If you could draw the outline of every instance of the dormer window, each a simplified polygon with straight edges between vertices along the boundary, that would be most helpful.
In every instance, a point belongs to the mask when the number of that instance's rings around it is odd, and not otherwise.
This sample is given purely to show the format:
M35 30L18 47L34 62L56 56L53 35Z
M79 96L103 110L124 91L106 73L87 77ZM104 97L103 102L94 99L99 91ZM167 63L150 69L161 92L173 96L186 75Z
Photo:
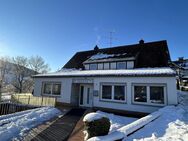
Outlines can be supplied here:
M104 63L104 69L106 70L110 69L110 64L108 63Z
M117 69L126 69L126 62L117 62Z
M134 61L127 61L127 69L131 69L134 68Z
M90 64L90 67L89 65L90 70L97 70L97 64Z

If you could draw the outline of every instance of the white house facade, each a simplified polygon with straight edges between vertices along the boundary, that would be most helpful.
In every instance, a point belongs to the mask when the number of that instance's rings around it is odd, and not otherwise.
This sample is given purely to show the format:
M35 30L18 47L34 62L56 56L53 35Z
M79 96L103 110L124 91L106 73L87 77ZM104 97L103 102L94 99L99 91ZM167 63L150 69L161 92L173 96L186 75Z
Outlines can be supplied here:
M155 65L157 67L149 66L147 67L143 64L138 63L137 59L138 55L133 53L130 55L126 48L124 53L120 48L121 54L116 52L116 54L104 53L104 49L102 50L98 49L97 51L87 57L81 61L83 68L69 67L71 68L65 66L61 71L53 73L45 74L41 74L34 76L35 83L34 88L34 95L39 96L49 96L56 97L58 102L71 105L73 106L102 108L125 111L141 112L146 113L150 113L164 106L169 105L176 105L177 103L176 81L175 72L170 68L166 65L159 64L159 66ZM141 45L148 45L148 43L144 43ZM138 67L136 66L143 65L143 67ZM110 50L109 48L106 50Z

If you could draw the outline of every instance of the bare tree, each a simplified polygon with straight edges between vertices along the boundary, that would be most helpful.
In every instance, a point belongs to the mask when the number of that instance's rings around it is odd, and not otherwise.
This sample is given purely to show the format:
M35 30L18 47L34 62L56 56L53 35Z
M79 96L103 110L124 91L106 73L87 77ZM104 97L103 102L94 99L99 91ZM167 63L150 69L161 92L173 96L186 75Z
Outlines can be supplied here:
M40 73L46 73L50 71L49 65L46 63L45 62L43 58L39 56L31 56L29 60L29 67L36 72L35 73L35 74Z
M17 56L17 57L12 58L12 62L14 65L13 70L15 77L15 78L12 83L12 85L16 88L19 93L22 93L24 88L24 83L28 82L26 81L29 80L31 75L32 75L30 71L27 67L28 67L28 59L25 57L21 56Z
M1 57L0 60L0 101L1 99L1 95L3 87L4 82L5 84L6 74L8 74L9 70L8 62L9 58L7 57Z

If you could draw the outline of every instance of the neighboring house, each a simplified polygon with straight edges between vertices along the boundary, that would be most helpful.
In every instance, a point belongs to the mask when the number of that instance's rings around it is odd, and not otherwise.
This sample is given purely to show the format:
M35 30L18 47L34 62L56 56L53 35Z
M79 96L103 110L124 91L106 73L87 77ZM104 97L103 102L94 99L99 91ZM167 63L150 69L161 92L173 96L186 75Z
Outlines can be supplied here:
M16 73L15 74L16 65L13 63L6 61L6 65L3 66L6 68L1 68L2 59L1 61L0 59L0 74L3 70L2 69L6 70L5 71L4 75L5 74L3 81L3 87L2 92L5 93L16 92L16 90L14 84L16 80L18 80ZM33 81L31 76L35 74L36 74L36 72L28 68L22 67L25 69L22 69L26 72L25 73L24 81L27 81L27 83L31 81ZM27 92L32 91L33 87L34 86L30 84L32 86L30 87L23 86L28 90L26 90Z
M35 75L34 78L35 83L34 90L34 95L39 96L55 96L59 102L76 106L85 107L94 107L111 109L129 111L149 113L167 105L176 105L177 103L176 82L175 71L168 67L168 62L171 61L167 43L166 41L161 41L145 43L142 39L138 44L100 49L96 46L93 50L78 52L65 64L61 71L53 73Z
M188 90L188 59L184 59L183 57L179 57L178 60L174 61L173 60L170 64L173 69L177 72L177 84L179 85L180 89L184 90L182 89Z

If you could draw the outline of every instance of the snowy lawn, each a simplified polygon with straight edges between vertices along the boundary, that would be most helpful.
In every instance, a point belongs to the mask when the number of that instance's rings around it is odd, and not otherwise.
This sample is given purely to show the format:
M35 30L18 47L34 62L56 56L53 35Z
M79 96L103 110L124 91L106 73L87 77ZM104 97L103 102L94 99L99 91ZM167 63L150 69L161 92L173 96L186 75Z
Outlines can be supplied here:
M123 140L128 141L133 141L131 140L138 141L168 141L166 140L173 141L188 141L188 92L179 92L181 91L178 92L179 96L179 100L180 104L177 107L173 106L168 106L164 108L161 109L162 114L159 118L147 125L143 128L126 138Z
M108 133L111 133L116 130L122 127L123 126L124 126L136 120L137 120L137 118L133 118L129 117L120 116L108 113L102 112L103 111L98 111L96 112L102 114L110 119L111 126L110 127L110 132Z
M30 110L19 112L12 114L1 116L0 117L0 140L4 141L8 140L21 139L31 128L35 127L40 124L51 119L51 118L59 116L64 114L65 113L61 113L58 109L51 107L41 107L43 108L38 108Z
M118 116L107 114L107 117L109 117L112 124L111 125L110 134L106 136L105 136L90 138L89 141L111 141L115 140L120 139L124 137L123 141L188 141L188 92L184 92L178 91L178 96L179 102L178 106L167 106L163 108L159 109L159 111L153 113L130 124L127 123L130 123L127 119L123 120L123 117L119 118L118 117ZM145 124L141 122L146 122L142 119L149 117L155 117L155 115L159 115L156 119L148 124L145 125L145 126L134 133L127 137L126 138L127 132L128 132L140 125ZM129 124L128 125L121 128L120 128L124 123L124 125ZM101 113L100 110L99 113Z

